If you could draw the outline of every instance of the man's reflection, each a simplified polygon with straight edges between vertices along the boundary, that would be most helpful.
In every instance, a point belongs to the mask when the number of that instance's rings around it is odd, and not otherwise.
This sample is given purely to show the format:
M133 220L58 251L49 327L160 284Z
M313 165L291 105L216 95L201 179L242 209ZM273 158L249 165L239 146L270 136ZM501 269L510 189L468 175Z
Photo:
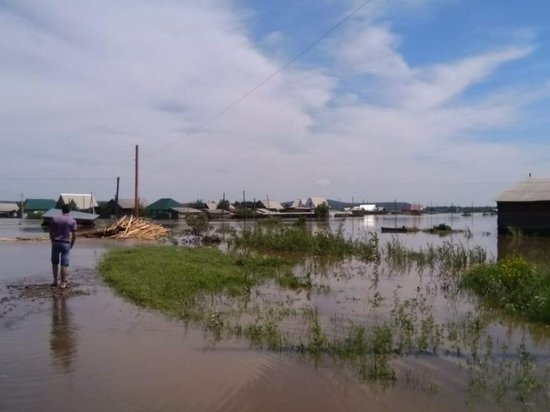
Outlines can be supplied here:
M72 324L70 312L67 307L66 296L53 296L52 301L52 320L51 327L50 346L53 364L58 367L64 372L68 372L72 371L72 365L76 356L77 348L77 343L75 325Z

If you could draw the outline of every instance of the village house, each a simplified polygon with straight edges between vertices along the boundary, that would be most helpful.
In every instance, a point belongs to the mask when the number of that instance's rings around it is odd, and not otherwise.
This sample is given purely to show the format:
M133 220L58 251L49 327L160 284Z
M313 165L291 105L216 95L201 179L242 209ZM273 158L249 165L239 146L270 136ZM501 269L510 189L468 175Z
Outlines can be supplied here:
M550 233L550 178L539 178L529 177L501 193L496 200L497 204L498 215L497 224L499 232L507 232L511 230L519 230L524 232L539 233Z
M260 200L256 202L256 208L260 209L264 209L268 211L275 212L277 212L283 210L284 208L280 202L275 200L270 199L266 199L264 200Z
M46 212L56 206L56 201L53 199L36 199L30 198L25 200L23 204L23 209L25 214L29 217L39 217Z
M56 204L56 208L61 209L62 205L67 205L76 210L83 212L88 212L95 213L95 209L99 206L97 202L92 193L88 194L61 194Z
M118 199L118 203L115 199L111 199L106 205L106 209L107 209L110 215L119 216L129 216L134 214L135 204L135 199ZM147 199L139 198L139 209L145 208L149 205Z
M146 207L146 209L151 217L155 219L179 219L179 212L174 208L180 208L184 206L173 199L169 198L161 198Z
M17 217L18 212L20 207L16 204L18 203L13 203L3 202L4 203L0 203L0 217Z

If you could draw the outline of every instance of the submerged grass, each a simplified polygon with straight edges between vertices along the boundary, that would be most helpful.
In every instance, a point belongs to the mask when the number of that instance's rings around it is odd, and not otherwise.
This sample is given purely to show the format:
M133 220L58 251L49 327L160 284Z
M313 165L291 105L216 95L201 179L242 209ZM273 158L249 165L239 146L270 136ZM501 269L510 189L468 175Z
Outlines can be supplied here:
M474 267L465 274L462 281L462 286L471 289L494 305L502 308L507 312L526 317L533 320L550 322L550 268L538 266L519 256L512 256L495 263L482 265Z
M409 268L414 264L421 268L428 267L433 269L437 267L443 271L461 271L473 265L482 264L487 261L487 252L482 247L478 246L471 248L467 248L462 244L449 241L437 246L428 243L427 248L411 249L406 247L396 238L393 239L385 244L385 255L389 263L394 267L404 269Z
M340 231L333 233L323 231L314 233L301 226L285 227L275 223L231 236L230 253L210 248L150 247L110 250L100 262L100 270L105 278L118 292L141 305L157 309L197 323L216 341L230 337L246 338L252 346L269 350L295 352L316 360L322 356L350 366L362 379L386 382L391 382L399 378L391 363L398 357L450 355L471 365L472 392L492 390L490 374L505 364L497 361L490 350L483 356L482 348L489 345L488 324L476 315L458 319L438 321L434 316L432 304L419 291L415 297L404 300L395 291L393 307L389 298L382 298L378 291L378 240L375 236L365 241L347 240ZM417 250L407 249L395 239L386 245L383 255L392 269L414 266L462 273L473 265L477 265L465 275L464 286L476 288L487 294L493 290L504 267L511 283L500 280L503 294L520 287L526 268L526 262L509 262L506 266L486 265L486 252L480 248L469 249L450 242ZM343 276L339 269L355 263L355 258L342 262L325 273L319 261L333 261L352 255L366 261L374 273L372 307L392 310L388 319L358 318L342 316L335 325L310 296L318 293L320 279L332 276L343 283L353 277ZM542 388L537 377L535 360L524 350L519 360L510 364L505 380L497 382L495 391L506 399L512 393L523 402L538 396ZM532 288L524 292L515 291L522 297L516 305L525 305L527 295L539 301ZM529 275L541 281L542 272L529 272ZM307 263L302 270L297 270L296 262ZM236 303L239 309L233 312L231 304ZM274 292L272 286L285 289ZM517 364L517 371L510 368Z
M285 253L303 256L312 256L342 258L348 256L353 256L366 261L378 261L380 257L378 249L378 239L375 233L365 240L355 240L345 237L340 229L334 233L329 230L314 232L303 226L299 225L292 226L276 225L258 226L253 229L244 231L232 240L232 246L239 249L252 250L271 253Z
M252 286L276 274L278 269L287 264L281 257L245 256L234 254L225 254L214 248L196 248L192 249L167 246L156 247L141 247L130 249L118 249L109 251L99 263L99 268L105 280L123 295L140 305L162 310L186 318L200 316L200 309L197 305L198 300L205 295L223 293L232 296L248 294Z

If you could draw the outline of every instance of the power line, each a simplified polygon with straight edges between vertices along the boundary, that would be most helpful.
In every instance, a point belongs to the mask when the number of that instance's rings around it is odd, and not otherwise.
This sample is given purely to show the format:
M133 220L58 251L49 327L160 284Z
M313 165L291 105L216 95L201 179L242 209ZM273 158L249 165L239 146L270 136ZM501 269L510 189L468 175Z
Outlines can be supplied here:
M284 64L248 91L219 111L214 114L209 118L197 127L197 129L202 129L227 113L261 88L286 69L292 64L308 52L343 25L365 7L365 6L373 0L366 0L345 16L334 25L308 45L291 58ZM182 137L179 137L170 143L153 152L150 152L148 156L151 156L172 147L181 141Z

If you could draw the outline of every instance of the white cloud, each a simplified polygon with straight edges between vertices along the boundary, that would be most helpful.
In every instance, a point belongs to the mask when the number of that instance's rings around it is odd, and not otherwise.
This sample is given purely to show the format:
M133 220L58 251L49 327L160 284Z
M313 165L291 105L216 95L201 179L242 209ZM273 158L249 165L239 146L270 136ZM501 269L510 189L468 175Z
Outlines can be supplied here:
M112 195L116 176L123 176L122 192L125 197L132 194L134 144L140 144L142 194L150 200L169 195L181 200L219 199L224 191L229 199L240 199L245 189L249 198L271 197L282 201L310 195L313 186L323 186L325 196L346 199L363 194L371 200L426 200L446 188L446 181L457 181L464 175L471 179L480 172L502 171L515 156L529 164L530 152L512 145L476 143L469 134L505 127L520 118L526 98L511 91L488 94L476 100L460 101L467 88L488 78L505 63L525 57L532 51L529 47L510 47L428 67L412 67L399 51L399 37L388 24L361 19L362 28L352 25L327 43L339 63L334 69L300 61L275 76L281 63L266 56L248 36L244 17L230 8L230 3L215 1L150 1L140 0L80 2L52 0L47 4L31 1L15 1L12 8L0 8L0 129L3 147L0 156L4 176L82 176L90 179L79 181L54 180L28 181L23 190L19 181L4 180L6 191L52 197L63 191L94 191L101 199ZM384 97L383 106L364 98L359 81L355 90L340 92L338 87L352 76L370 78L369 85ZM459 195L471 202L466 188L449 189L457 203ZM285 39L277 32L265 39L275 45ZM490 166L471 167L484 159Z

